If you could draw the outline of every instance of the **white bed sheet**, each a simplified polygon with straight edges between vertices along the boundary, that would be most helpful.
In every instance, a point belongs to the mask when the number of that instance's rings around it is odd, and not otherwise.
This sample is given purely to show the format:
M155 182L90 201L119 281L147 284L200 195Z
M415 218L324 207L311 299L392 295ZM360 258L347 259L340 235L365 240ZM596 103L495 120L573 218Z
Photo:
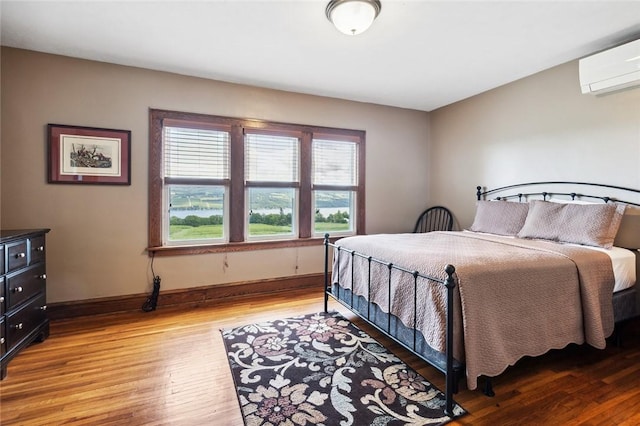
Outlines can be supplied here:
M614 289L614 293L631 287L635 285L637 279L636 274L636 260L634 252L630 250L618 247L612 247L611 249L607 249L595 247L587 247L607 254L611 258L615 282Z

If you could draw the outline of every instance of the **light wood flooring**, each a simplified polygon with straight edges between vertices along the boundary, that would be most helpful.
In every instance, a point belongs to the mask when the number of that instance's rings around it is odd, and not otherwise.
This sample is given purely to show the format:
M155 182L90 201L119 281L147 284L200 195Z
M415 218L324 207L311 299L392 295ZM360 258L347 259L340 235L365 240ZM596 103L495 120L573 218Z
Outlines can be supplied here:
M322 311L322 293L305 291L252 297L189 309L163 308L161 302L156 312L132 312L55 321L51 325L51 336L45 342L30 346L9 364L7 378L0 383L0 425L243 425L219 329L255 322ZM584 346L573 346L533 359L523 359L494 381L495 397L490 399L478 391L460 390L455 399L470 413L451 425L640 425L640 322L635 321L625 329L623 347L610 346L603 351ZM356 319L353 320L442 390L444 386L443 376L432 368L385 339ZM332 302L331 307L353 318L345 309Z

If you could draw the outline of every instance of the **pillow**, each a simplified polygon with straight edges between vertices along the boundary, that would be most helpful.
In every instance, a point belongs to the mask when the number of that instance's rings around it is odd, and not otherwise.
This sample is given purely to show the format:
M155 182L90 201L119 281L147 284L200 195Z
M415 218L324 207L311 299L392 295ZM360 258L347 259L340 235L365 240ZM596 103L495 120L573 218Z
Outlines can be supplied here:
M515 236L522 227L525 221L529 207L527 203L500 201L491 201L479 200L474 221L469 230L477 232L483 232L501 235Z
M558 241L607 248L612 248L626 206L622 204L566 204L564 211L564 223L558 235Z
M627 248L630 249L636 249L640 248L640 208L628 206L627 207L621 220L619 228L614 241L614 246Z
M522 229L518 232L517 236L521 238L538 239L557 240L563 220L563 211L566 204L553 203L540 200L534 200L530 202L528 214Z
M537 200L531 202L528 216L522 229L517 236L521 238L527 238L546 239L555 241L608 248L612 248L626 205L618 204L587 204L557 203Z
M610 225L609 233L607 237L610 237L612 241L612 246L615 245L615 240L618 234L627 209L628 205L619 203L613 203L616 207L615 212Z
M604 240L596 244L585 244L588 245L594 245L606 248L611 248L615 243L615 239L623 220L626 209L626 205L615 203L613 204L591 201L557 199L552 198L548 201L567 204L593 205L600 206L607 205L612 206L616 206L615 211L611 220L608 233L603 234ZM608 212L609 207L603 209L600 207L596 207L595 210L601 209ZM571 208L566 214L571 214ZM595 218L595 220L602 220L602 218ZM598 213L592 212L593 215ZM610 245L609 240L612 239ZM586 212L582 212L583 215Z

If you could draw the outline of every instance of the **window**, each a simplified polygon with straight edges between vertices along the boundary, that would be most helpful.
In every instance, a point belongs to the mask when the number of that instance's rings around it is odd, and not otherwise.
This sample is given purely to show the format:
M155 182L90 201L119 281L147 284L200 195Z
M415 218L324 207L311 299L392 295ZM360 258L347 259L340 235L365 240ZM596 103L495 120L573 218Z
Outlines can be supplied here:
M364 132L360 131L249 120L150 109L149 166L149 250L161 254L181 254L244 250L316 244L325 233L336 236L364 233Z
M247 189L247 222L245 227L248 240L282 238L296 238L297 232L297 217L299 178L299 150L300 140L295 137L253 133L246 133L245 138L244 150L245 154L245 185Z
M356 205L358 156L357 144L353 142L321 139L313 139L312 162L313 203L315 212L313 224L313 235L328 233L335 235L353 234L356 230L356 224L353 219Z
M228 237L226 226L228 222L228 213L225 207L230 179L230 135L228 131L214 129L200 128L188 123L176 123L163 127L164 173L164 204L168 212L163 218L163 241L167 245L198 242L203 243L226 242Z

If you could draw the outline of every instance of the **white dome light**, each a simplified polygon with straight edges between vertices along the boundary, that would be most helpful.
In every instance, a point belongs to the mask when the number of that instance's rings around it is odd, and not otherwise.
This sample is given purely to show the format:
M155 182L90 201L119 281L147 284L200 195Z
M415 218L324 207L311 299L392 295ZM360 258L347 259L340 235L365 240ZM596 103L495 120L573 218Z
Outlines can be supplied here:
M381 11L381 4L379 0L331 0L327 6L326 11L327 17L340 32L349 35L357 35L367 30Z

